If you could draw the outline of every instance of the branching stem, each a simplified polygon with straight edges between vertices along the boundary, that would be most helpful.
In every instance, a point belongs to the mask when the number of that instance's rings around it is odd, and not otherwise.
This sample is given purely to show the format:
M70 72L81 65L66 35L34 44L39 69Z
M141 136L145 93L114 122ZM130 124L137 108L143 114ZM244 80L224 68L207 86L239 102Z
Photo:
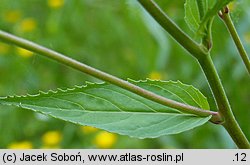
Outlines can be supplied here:
M221 114L225 121L223 124L224 127L230 135L231 137L239 148L250 148L250 144L249 144L248 140L242 131L235 118L232 111L225 92L218 75L214 65L210 56L205 57L207 58L200 59L198 60L200 65L202 68L207 79L214 96L215 99L219 110L220 115Z
M240 148L250 148L250 144L248 140L242 131L235 118L233 114L224 89L217 72L210 56L208 52L202 51L201 47L196 44L193 40L190 40L188 36L175 24L171 20L157 5L153 0L138 0L141 4L154 18L173 38L179 43L190 53L197 59L200 65L203 70L208 82L213 94L218 107L219 114L223 117L225 121L223 125L234 141L236 145Z
M192 55L196 57L196 58L204 56L206 53L201 47L184 32L167 16L158 6L154 1L150 0L138 0L138 1L153 17L174 39L182 46Z
M210 56L208 52L204 51L202 47L194 41L175 24L157 5L153 0L138 0L142 5L156 20L172 37L192 55L197 59L205 74L217 104L219 112L207 111L171 100L155 94L128 82L106 73L79 62L64 55L29 41L15 36L0 30L0 39L6 42L11 43L26 49L37 53L57 61L71 67L88 74L105 81L113 84L151 100L156 102L179 110L183 112L188 113L195 114L201 116L207 116L212 115L211 121L215 123L220 123L224 120L223 125L239 148L250 148L250 145L248 141L234 117L229 103L223 87L213 63ZM235 31L236 34L232 34L237 37L237 32ZM237 43L238 45L242 45L241 43Z

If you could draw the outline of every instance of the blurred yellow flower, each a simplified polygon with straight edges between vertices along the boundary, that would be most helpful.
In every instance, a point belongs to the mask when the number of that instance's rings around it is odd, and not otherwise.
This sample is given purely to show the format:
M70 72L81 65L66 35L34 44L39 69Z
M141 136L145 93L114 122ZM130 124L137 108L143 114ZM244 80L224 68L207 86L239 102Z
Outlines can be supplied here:
M12 143L6 148L10 149L32 149L33 147L32 143L28 141L21 141L23 142L18 142Z
M54 146L58 145L61 141L62 140L62 136L60 132L58 131L48 131L50 132L46 132L42 137L42 139L44 146Z
M149 75L149 78L153 80L162 80L163 78L162 74L161 73L156 71L152 71Z
M23 20L22 21L20 25L20 29L18 29L22 32L31 32L35 30L37 26L37 23L35 19L31 18L27 18Z
M21 12L18 10L14 10L10 11L7 11L4 16L4 19L6 22L13 23L17 22L21 17Z
M0 55L7 54L10 49L10 46L4 43L0 42Z
M250 44L250 32L249 32L245 34L244 35L244 39L246 43Z
M116 143L117 139L117 135L115 134L104 131L101 131L101 132L96 135L98 136L96 136L94 141L95 145L99 148L110 148Z
M27 58L32 56L33 54L34 53L30 51L19 47L17 47L16 50L17 54L23 57Z
M98 128L97 128L90 126L81 126L80 128L83 133L86 134L90 134L95 132L98 131Z
M230 11L232 11L236 8L237 4L234 2L232 2L228 4L228 7Z
M48 5L50 8L57 9L63 6L64 4L64 0L48 0Z

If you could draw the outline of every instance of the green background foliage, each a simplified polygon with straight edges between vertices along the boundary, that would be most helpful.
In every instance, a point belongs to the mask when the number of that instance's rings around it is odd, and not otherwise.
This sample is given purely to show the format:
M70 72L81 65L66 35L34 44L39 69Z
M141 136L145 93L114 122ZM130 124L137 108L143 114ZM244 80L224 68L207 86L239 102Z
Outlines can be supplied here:
M16 1L0 0L0 28L65 54L82 62L124 79L129 78L137 80L149 77L154 73L159 73L162 80L179 80L187 84L191 84L200 90L208 98L211 109L216 109L212 96L205 79L196 61L173 40L134 0L65 0L64 5L58 8L53 8L48 5L48 1L40 0L22 0ZM98 82L101 81L35 54L30 57L21 56L16 47L0 44L0 96L18 94L35 93L39 90L45 91L62 87L71 87L75 85L84 85L85 81ZM6 148L10 143L27 140L33 143L35 149L43 146L41 139L42 135L51 130L58 130L63 134L60 148L95 148L99 146L92 142L97 133L89 135L82 133L79 126L16 108L0 106L0 148ZM219 73L237 119L247 137L250 137L250 128L249 121L250 111L248 110L250 94L249 78L235 47L222 22L216 17L213 26L213 47L211 54ZM222 127L208 123L203 126L181 134L165 136L159 138L141 140L120 135L113 148L227 148L234 147L233 143ZM233 20L246 48L250 53L250 41L249 0L240 0L231 4ZM195 36L189 29L184 20L184 1L157 0L158 3L169 16L175 20L179 26L192 36ZM32 18L36 25L30 31L24 28L24 20ZM9 18L10 12L16 12L17 19L11 22Z

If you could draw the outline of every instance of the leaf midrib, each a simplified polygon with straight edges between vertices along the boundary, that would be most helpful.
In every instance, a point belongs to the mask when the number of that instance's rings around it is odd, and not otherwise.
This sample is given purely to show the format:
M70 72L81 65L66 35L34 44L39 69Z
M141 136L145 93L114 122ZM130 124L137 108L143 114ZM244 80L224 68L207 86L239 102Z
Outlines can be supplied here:
M200 117L193 114L176 113L172 112L174 113L165 112L167 113L159 112L146 112L138 111L140 112L136 111L110 111L106 112L104 111L100 111L86 110L88 109L83 110L71 109L66 109L60 108L60 110L58 108L54 107L41 106L30 104L22 104L16 105L18 104L12 104L18 107L25 108L37 107L42 108L53 109L53 111L66 111L82 112L86 111L88 113L112 113L121 114L126 113L146 115L150 114L151 115L183 115L181 116L185 115L187 116Z

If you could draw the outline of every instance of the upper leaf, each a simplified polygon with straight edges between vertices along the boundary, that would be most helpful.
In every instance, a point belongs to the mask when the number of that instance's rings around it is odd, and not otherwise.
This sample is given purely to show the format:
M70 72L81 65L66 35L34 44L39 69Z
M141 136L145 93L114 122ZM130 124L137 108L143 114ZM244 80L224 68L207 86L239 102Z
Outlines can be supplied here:
M234 0L217 0L216 2L210 10L209 8L209 10L206 14L204 18L203 17L202 21L200 25L200 28L206 24L206 22L209 22L207 21L213 17L213 16L217 15L219 11L229 3L233 1Z
M205 27L208 23L214 16L218 14L219 11L229 3L233 1L234 0L217 0L213 6L214 7L209 7L209 9L206 13L200 24L198 31L198 32L202 32L203 31Z
M225 6L230 2L234 0L216 0L218 1L212 0L186 0L184 7L185 7L185 18L184 18L186 22L189 27L195 34L196 39L200 40L201 38L202 44L207 51L211 50L212 44L212 38L211 31L213 19L216 14Z
M206 0L186 0L186 2L184 6L185 8L185 20L190 29L194 32L195 36L196 39L202 41L202 44L205 49L203 49L208 51L211 49L212 45L211 27L213 20L213 18L209 19L201 28L202 21L208 12L208 6L210 6L212 2L211 0L210 1Z
M7 105L14 105L25 109L29 109L35 111L77 124L93 126L99 128L109 131L138 138L153 138L163 135L179 133L193 128L203 124L209 120L212 116L202 117L189 114L180 113L177 109L170 108L144 98L121 88L107 83L96 84L88 83L88 85L65 90L59 89L56 91L50 91L46 93L42 92L36 95L16 96L12 96L4 98L0 98L0 104ZM210 109L206 99L198 90L193 87L180 82L164 81L154 81L150 80L137 82L131 80L131 82L143 88L163 96L189 105L196 106L203 109Z
M205 14L207 13L208 9L208 1L206 0L186 0L185 5L184 3L185 13L185 18L184 18L187 24L191 30L195 33L197 33L200 26L202 20Z

